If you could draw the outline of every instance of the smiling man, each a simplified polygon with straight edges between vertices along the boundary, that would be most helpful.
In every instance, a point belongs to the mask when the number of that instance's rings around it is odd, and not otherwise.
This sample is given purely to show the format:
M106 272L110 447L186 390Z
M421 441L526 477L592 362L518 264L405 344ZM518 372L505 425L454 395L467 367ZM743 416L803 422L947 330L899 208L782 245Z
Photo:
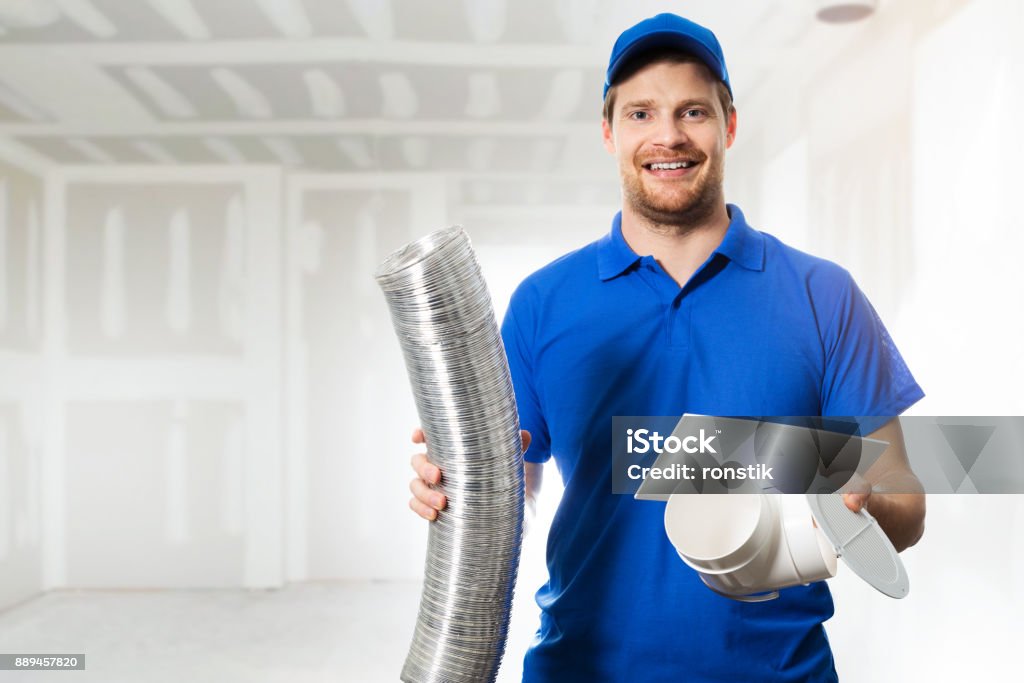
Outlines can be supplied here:
M722 193L725 150L732 144L736 129L736 114L728 87L711 77L705 64L691 55L668 47L619 58L615 74L616 84L606 89L603 134L606 149L618 158L624 198L624 224L653 226L658 233L692 233L694 227L710 224L729 225Z
M678 557L663 531L663 506L612 493L611 423L615 415L866 416L861 427L892 445L869 473L875 487L846 497L851 510L867 505L899 551L915 543L923 532L924 498L906 460L897 416L923 396L873 308L843 268L791 248L748 225L738 206L724 203L723 184L726 152L736 138L737 118L721 46L709 30L680 17L663 13L623 32L613 49L606 76L603 142L617 162L622 182L622 208L604 237L561 258L527 278L514 293L502 329L523 428L531 433L524 456L529 499L538 491L542 464L553 456L566 487L547 540L549 581L536 593L542 621L524 663L524 680L564 683L606 681L837 681L824 623L834 611L825 582L781 590L779 599L753 604L736 602L712 593ZM432 520L446 501L428 486L443 476L424 453L416 455L412 508Z

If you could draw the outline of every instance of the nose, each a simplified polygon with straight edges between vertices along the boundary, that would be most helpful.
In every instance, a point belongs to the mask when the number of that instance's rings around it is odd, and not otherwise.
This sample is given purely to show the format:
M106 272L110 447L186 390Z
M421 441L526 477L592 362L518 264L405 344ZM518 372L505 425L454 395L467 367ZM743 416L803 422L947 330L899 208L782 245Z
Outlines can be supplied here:
M661 116L657 122L652 141L654 144L670 148L673 148L687 144L689 140L686 134L684 122L678 116Z

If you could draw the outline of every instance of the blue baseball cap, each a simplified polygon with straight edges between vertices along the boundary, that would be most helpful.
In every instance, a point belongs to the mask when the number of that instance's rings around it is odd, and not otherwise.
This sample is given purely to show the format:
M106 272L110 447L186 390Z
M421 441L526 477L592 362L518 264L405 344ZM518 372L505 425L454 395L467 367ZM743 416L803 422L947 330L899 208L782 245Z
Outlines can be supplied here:
M671 13L663 13L644 20L623 32L616 41L613 47L607 70L602 97L606 96L608 90L615 81L624 65L634 56L654 48L673 47L692 54L706 65L714 76L723 82L732 94L723 52L720 43L712 31L687 19Z

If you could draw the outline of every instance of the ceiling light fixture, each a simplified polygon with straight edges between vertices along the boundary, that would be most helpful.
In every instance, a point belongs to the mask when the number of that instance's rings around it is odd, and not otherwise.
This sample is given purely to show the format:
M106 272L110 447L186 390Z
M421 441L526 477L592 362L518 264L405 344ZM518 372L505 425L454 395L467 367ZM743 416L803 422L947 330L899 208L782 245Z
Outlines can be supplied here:
M877 7L877 0L819 0L816 17L823 22L836 24L843 23L850 23L862 20L873 14Z

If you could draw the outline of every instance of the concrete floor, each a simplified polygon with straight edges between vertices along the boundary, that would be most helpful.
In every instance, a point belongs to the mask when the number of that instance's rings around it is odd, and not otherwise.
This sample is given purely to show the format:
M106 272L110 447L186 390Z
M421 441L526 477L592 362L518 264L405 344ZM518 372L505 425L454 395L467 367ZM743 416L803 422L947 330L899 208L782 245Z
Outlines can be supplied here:
M151 591L54 591L0 613L0 653L86 653L87 669L81 672L0 672L0 681L127 683L339 682L369 683L397 681L410 641L418 609L420 582L349 582L298 583L276 591L211 590ZM925 541L903 555L913 585L907 600L892 600L880 595L843 566L831 583L837 615L826 624L843 682L925 680L939 682L1018 680L1024 590L1024 496L930 496ZM543 560L546 532L559 489L546 483L532 531L526 536L506 654L498 683L521 681L522 659L539 623L533 595L546 577Z
M415 623L420 591L419 582L329 582L296 584L272 591L212 590L138 591L53 591L0 613L0 653L87 654L85 672L0 671L0 682L180 683L187 682L317 683L397 681ZM507 682L520 679L522 655L536 626L517 625L500 678ZM518 623L535 618L531 590L520 592L514 620Z

